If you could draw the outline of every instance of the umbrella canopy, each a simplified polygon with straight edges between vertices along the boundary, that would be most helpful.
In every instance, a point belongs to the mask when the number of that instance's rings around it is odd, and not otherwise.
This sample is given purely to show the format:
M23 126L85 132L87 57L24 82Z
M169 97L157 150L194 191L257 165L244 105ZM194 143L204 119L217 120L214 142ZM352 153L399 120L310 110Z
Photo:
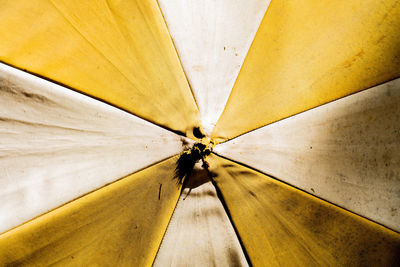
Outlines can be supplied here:
M2 265L130 265L134 266L283 265L395 265L400 263L400 157L397 152L400 147L400 5L394 0L341 1L319 2L314 1L244 0L192 1L170 0L122 1L0 0L0 62L0 107L0 261ZM176 163L183 150L186 154L196 141L214 149L202 165L197 163L181 185L176 178Z

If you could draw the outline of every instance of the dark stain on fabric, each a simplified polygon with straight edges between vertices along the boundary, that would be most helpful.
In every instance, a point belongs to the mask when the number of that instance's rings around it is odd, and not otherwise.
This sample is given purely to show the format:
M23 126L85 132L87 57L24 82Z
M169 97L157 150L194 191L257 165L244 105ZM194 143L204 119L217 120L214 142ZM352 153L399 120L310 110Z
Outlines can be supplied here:
M162 199L161 198L161 196L162 184L160 183L159 187L158 200Z
M360 51L348 60L347 60L343 63L343 67L346 68L350 68L355 62L361 58L362 58L365 53L363 49L360 50Z
M255 198L257 199L257 195L252 191L250 190L248 191L250 195L251 195Z
M25 101L29 100L41 103L49 104L54 102L45 96L33 93L24 91L23 89L15 85L14 84L4 80L0 80L0 93L13 95L13 97L15 97L23 101Z

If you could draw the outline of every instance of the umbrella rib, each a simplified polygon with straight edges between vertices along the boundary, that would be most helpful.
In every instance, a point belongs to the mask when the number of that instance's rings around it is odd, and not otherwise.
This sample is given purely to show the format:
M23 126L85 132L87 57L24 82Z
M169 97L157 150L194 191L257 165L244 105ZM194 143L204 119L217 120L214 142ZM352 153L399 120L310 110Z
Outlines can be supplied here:
M248 264L250 267L253 266L247 251L246 250L244 244L240 235L233 221L232 217L230 213L227 205L221 191L212 177L212 176L209 170L207 170L208 173L210 177L211 182L215 188L216 192L217 192L217 196L221 203L224 209L233 228L240 245L241 248Z
M131 111L128 110L95 96L89 94L74 88L61 82L52 79L34 72L28 70L0 60L0 63L19 70L23 71L39 78L58 85L75 92L86 96L106 104L123 111L137 117L146 121L154 125L164 129L181 136L187 136L183 132L171 129L165 126L156 123L156 122L149 119L136 114Z
M120 181L134 174L161 163L171 159L177 156L178 155L175 155L168 157L155 162L150 165L144 167L122 177L116 180L106 184L89 192L83 194L58 206L49 210L22 223L3 232L0 235L1 236L16 229L20 227L52 212L67 205L84 197L95 192Z
M340 209L348 212L354 215L362 218L366 220L374 223L392 231L400 234L400 232L380 223L373 220L369 218L354 212L344 207L338 205L330 201L320 197L316 195L314 195L302 189L284 181L280 179L273 175L266 173L255 168L238 161L228 158L215 152L211 152L217 156L229 161L233 162L239 165L252 170L284 184L300 191L312 197L314 197L324 202L334 206Z
M157 253L156 251L155 256L152 263L152 266L154 266L154 263L160 250L162 244L165 238L167 231L176 209L179 201L179 198L178 198L173 211L170 217L168 222L167 227L166 227L160 242L158 246ZM181 196L184 188L181 184L179 196ZM161 185L160 188L159 195L161 192Z
M233 140L237 138L255 131L273 124L298 115L311 110L321 107L334 102L339 101L343 99L351 96L355 94L360 93L364 91L390 82L400 78L400 76L389 80L375 84L371 86L361 90L344 96L333 100L322 104L302 111L291 115L272 122L240 134L232 138L229 138L220 142L218 142L218 144L222 144ZM220 156L222 157L223 156L219 155Z
M168 31L172 45L179 60L179 62L181 66L182 71L184 75L190 90L193 98L195 102L197 108L199 111L199 106L196 98L192 87L184 67L183 66L181 59L174 41L172 37L167 23L163 12L162 11L158 0L157 2L156 0L158 8L162 16L164 22Z

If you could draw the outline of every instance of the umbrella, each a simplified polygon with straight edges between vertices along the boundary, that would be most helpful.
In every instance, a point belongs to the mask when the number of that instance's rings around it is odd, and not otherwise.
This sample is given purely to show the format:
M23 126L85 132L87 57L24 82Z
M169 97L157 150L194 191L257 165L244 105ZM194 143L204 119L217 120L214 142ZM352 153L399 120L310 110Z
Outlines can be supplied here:
M1 181L0 262L4 265L106 265L159 266L182 265L396 265L400 260L399 170L400 74L400 33L399 29L400 7L396 1L281 1L177 1L21 1L2 0L0 15L0 74L0 177ZM214 150L205 160L209 167L196 163L181 185L174 176L178 158L191 150L196 142Z

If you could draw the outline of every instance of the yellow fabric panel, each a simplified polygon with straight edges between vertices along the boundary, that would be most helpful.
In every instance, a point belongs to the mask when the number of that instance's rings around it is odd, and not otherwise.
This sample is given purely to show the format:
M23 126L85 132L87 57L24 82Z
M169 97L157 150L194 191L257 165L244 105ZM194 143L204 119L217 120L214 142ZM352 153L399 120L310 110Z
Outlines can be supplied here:
M176 157L169 159L111 184L69 203L8 232L0 235L0 266L14 265L45 266L52 264L58 265L91 266L151 266L179 196L180 188L173 177Z
M192 128L199 125L199 116L196 104L156 0L118 1L97 1L59 0L51 1L35 0L31 1L17 0L1 0L0 19L0 60L4 62L54 80L119 107L146 119L176 131L191 132Z
M262 126L350 94L387 81L400 76L400 4L398 0L368 1L348 0L319 1L311 0L294 0L292 1L272 1L258 31L240 72L224 111L213 132L213 137L219 141L236 136Z
M396 233L373 222L353 214L258 172L213 155L210 159L211 167L214 173L216 184L221 191L239 235L254 266L397 266L400 262L400 234Z

